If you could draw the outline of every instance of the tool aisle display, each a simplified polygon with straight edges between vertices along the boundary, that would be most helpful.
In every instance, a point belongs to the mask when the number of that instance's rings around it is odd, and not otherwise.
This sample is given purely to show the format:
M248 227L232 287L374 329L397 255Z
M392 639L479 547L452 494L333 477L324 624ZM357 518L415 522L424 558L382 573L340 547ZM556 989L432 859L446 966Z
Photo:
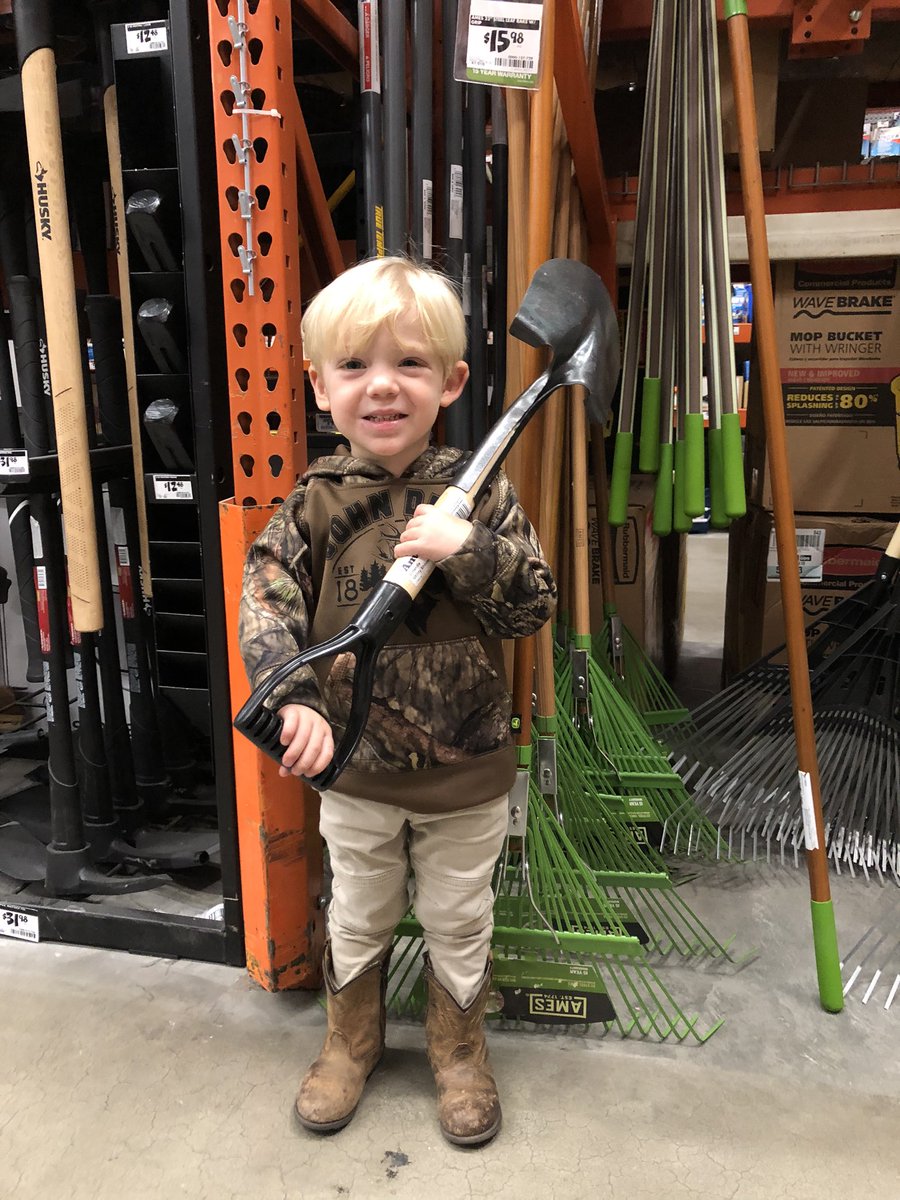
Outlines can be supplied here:
M615 244L594 120L600 5L564 0L542 7L543 75L532 92L459 71L470 6L360 0L356 13L282 1L224 0L203 7L184 0L81 0L69 9L92 90L82 91L82 126L64 109L60 137L74 240L64 288L40 257L42 209L24 201L15 170L4 174L2 275L13 357L0 357L1 451L31 450L32 475L18 485L3 478L26 610L30 591L19 496L40 516L38 609L53 617L49 685L54 782L0 800L0 872L18 860L21 876L1 904L41 920L38 884L64 916L55 936L247 963L253 978L270 990L318 983L327 889L314 792L276 775L277 725L250 699L236 647L235 615L245 551L333 429L311 438L299 330L303 302L353 258L401 251L440 265L465 297L472 384L438 433L482 459L492 434L547 367L540 349L507 336L536 268L553 259L591 262L618 301ZM609 484L602 430L573 417L581 397L557 398L514 448L508 469L552 556L563 594L559 626L513 656L521 774L509 842L496 876L496 959L514 1021L513 992L537 997L534 1017L552 1016L541 997L557 991L598 1024L662 1038L705 1037L665 979L669 961L735 963L732 943L684 901L676 858L752 857L752 839L792 854L810 840L799 805L783 671L761 664L743 688L755 697L743 747L725 718L689 714L617 609L610 529L623 523L633 462L656 475L655 531L686 530L709 496L712 524L721 529L744 508L732 340L715 7L654 0L617 435ZM825 785L834 790L820 836L835 865L887 878L896 873L896 605L886 592L860 598L808 635ZM357 157L337 177L358 196L356 241L339 240L317 169L315 119L296 87L310 33L352 76ZM71 409L58 415L62 466L78 460L82 505L52 472L50 446L26 427L45 388L62 388ZM422 946L411 917L400 928L392 995L400 1010L417 1010ZM592 453L603 613L592 621L587 596L588 468ZM78 631L72 648L61 630L59 516L53 496L60 488ZM26 107L56 89L45 35L24 74ZM71 896L142 888L139 908L78 905ZM62 360L53 323L64 299L83 320ZM194 890L214 915L181 914L172 898ZM59 850L82 855L76 875L61 880L52 861ZM579 995L569 967L594 963L595 987ZM563 316L579 285L561 300L543 296L541 320ZM361 631L373 660L383 631L376 621ZM817 940L829 956L827 919L814 907ZM98 197L109 178L110 246ZM232 715L264 750L231 733ZM49 363L40 371L49 297ZM117 593L103 568L113 545ZM39 155L21 145L18 175ZM835 1008L834 981L823 976L823 997ZM383 590L373 600L403 619ZM23 114L0 113L10 132ZM701 379L708 389L705 445Z
M242 963L244 959L234 840L231 736L227 713L222 585L217 563L218 495L231 489L221 450L228 430L212 409L223 330L204 210L211 142L209 67L189 4L154 5L157 20L126 21L133 5L102 2L65 6L48 2L14 5L13 16L26 102L4 106L0 273L12 323L0 377L8 454L25 446L1 479L6 496L29 496L35 522L35 569L45 666L46 725L11 740L6 755L30 756L25 788L0 800L0 907L27 925L30 937ZM99 86L81 91L79 104L57 105L57 79L74 68L56 64L53 51L59 30L81 76ZM112 177L114 257L108 252L105 192L108 166ZM67 589L72 631L65 628Z

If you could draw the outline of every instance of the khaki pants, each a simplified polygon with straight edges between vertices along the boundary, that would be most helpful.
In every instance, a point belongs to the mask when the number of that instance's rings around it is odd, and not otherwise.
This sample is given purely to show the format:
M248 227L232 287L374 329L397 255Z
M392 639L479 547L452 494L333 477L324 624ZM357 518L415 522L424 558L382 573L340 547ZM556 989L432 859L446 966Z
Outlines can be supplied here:
M333 876L333 895L327 918L337 986L342 986L388 950L396 925L409 907L411 895L436 977L464 1008L472 1001L482 980L493 927L492 873L506 834L508 819L508 796L456 812L425 815L327 790L321 795L320 830L328 846Z

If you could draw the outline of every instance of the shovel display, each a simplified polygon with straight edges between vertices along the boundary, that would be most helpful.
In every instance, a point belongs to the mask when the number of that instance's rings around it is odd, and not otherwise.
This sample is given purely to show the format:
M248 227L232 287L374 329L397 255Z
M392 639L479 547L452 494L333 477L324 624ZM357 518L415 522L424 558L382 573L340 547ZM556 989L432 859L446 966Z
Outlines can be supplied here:
M536 272L510 328L514 336L534 347L548 346L552 352L551 364L511 405L439 499L435 507L467 519L530 419L554 391L564 386L581 385L586 389L585 401L590 420L602 423L606 418L619 371L618 328L611 300L599 277L582 263L558 258L544 263ZM347 727L327 769L308 781L320 791L333 786L360 742L369 712L376 661L381 648L400 625L436 564L413 555L397 559L383 580L358 611L353 622L337 636L308 649L276 670L252 694L235 718L234 726L267 754L279 762L284 749L280 742L283 721L264 704L277 687L303 666L351 650L357 655L353 694Z

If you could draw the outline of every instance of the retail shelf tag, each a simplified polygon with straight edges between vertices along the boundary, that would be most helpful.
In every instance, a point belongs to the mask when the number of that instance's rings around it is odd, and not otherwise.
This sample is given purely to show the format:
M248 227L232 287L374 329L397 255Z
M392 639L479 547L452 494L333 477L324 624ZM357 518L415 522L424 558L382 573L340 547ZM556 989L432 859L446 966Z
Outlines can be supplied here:
M193 501L192 481L190 476L182 475L153 474L154 499L162 501Z
M168 48L167 26L165 22L142 22L126 24L126 49L128 54L157 53Z
M30 474L29 460L27 452L22 449L0 449L0 479L19 479L28 478Z
M5 908L0 908L0 935L32 942L39 942L39 920L36 915L28 914Z
M823 527L796 531L796 543L801 579L806 582L823 582L824 554L826 539L826 531ZM770 532L770 541L767 562L767 580L776 582L780 577L775 531Z
M815 811L810 774L800 770L799 777L802 818L803 822L805 846L807 850L817 850L819 846L815 816Z
M469 5L460 3L455 52L455 78L464 82L529 89L537 88L540 82L542 50L543 0L470 0Z

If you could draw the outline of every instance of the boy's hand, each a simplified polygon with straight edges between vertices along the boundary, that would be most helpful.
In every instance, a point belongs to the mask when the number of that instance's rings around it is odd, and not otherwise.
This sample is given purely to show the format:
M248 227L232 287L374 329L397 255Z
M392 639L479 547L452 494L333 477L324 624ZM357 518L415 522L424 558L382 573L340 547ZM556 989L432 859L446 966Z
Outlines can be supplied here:
M419 504L394 549L395 558L410 555L416 555L427 560L437 562L459 551L471 532L471 523L428 504Z
M287 704L277 711L283 722L281 743L286 746L279 771L281 777L290 775L311 777L323 771L331 761L334 751L333 735L328 723L316 710L300 704Z

